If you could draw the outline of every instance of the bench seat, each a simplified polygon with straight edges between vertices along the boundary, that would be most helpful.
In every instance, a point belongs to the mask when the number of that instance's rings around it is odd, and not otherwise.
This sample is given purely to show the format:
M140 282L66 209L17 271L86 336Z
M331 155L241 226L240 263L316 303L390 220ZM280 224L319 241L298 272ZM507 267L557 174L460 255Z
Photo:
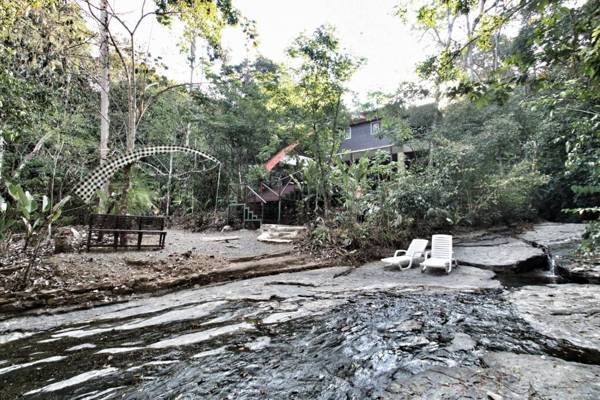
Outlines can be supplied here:
M97 214L91 214L89 217L89 223L87 245L88 250L92 247L113 247L113 249L135 247L139 250L143 248L164 248L167 233L164 229L165 223L165 217ZM144 235L159 235L158 244L142 244ZM137 235L137 240L135 244L128 244L127 239L128 234ZM103 241L104 235L112 235L113 239L111 244ZM92 233L97 234L98 240L93 242Z
M159 234L166 233L166 231L154 230L139 230L117 229L96 229L92 228L91 231L95 232L126 233L134 233L155 234Z

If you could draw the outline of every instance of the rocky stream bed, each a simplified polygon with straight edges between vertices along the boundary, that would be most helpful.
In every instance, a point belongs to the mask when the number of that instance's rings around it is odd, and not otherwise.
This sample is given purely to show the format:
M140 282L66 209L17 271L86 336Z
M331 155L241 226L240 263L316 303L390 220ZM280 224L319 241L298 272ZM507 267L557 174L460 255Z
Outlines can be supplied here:
M418 269L399 271L375 262L356 268L337 267L279 274L191 289L99 307L58 314L0 316L0 399L26 398L77 399L379 399L600 399L599 286L575 283L523 285L516 278L502 284L493 270L461 265L450 275L433 273L421 274ZM537 246L546 257L555 245L568 260L568 240ZM552 271L542 271L532 276L548 277Z

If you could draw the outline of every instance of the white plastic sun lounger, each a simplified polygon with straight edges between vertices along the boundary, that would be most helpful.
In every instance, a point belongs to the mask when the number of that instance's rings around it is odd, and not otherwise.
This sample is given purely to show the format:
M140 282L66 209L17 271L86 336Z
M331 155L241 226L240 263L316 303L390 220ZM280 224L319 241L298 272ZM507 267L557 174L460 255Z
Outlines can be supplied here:
M414 263L420 263L424 258L425 250L428 244L428 240L422 239L414 239L407 250L397 250L393 257L384 258L380 260L388 265L397 266L401 269L410 269Z
M427 268L441 268L445 269L447 274L451 272L453 265L456 265L456 260L454 259L452 245L452 235L432 235L432 242L431 251L425 252L425 259L421 265L422 269L421 272L425 272Z

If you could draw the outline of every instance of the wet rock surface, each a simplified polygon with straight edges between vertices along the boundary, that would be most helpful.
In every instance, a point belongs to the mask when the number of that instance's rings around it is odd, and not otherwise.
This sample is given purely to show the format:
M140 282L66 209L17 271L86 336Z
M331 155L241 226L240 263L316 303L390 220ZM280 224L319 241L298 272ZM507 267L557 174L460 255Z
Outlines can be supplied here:
M543 268L547 266L547 258L543 250L513 237L500 235L483 237L472 241L462 241L454 247L455 256L460 264L468 265L500 272L515 271L524 271L539 268Z
M527 286L508 294L507 297L515 306L519 316L529 323L536 330L547 337L559 340L563 340L575 346L592 362L600 363L600 287L594 285L564 284L563 285Z
M297 399L430 398L465 398L464 393L490 393L516 399L492 384L505 381L517 394L528 380L515 381L498 377L518 376L517 368L537 364L525 357L560 357L568 361L551 359L552 365L563 370L562 381L594 378L598 367L576 364L588 361L575 343L541 334L520 317L511 300L506 297L490 271L461 266L450 274L422 274L416 269L400 272L375 263L355 269L333 268L284 274L195 289L98 308L50 316L35 316L6 319L0 325L0 398L15 398L27 393L27 398L102 398L107 399L174 398ZM556 398L586 398L597 387L592 385L561 387L556 383ZM437 376L435 372L459 373L469 385L460 392L455 380ZM553 388L552 375L539 374L534 386L546 382ZM421 382L420 387L409 386L410 382ZM492 365L496 353L503 355ZM487 374L472 374L483 369Z
M563 276L572 281L580 283L600 284L600 260L580 260L574 260L566 260L558 264L557 267L558 272Z
M490 270L461 265L449 275L439 273L421 274L417 268L402 272L377 262L357 268L337 267L287 273L201 287L94 308L52 315L34 314L15 317L0 314L0 398L151 399L158 398L255 399L412 399L600 399L600 291L592 285L513 286L506 292ZM457 248L465 249L462 257L476 252L491 265L503 265L501 270L517 270L521 259L510 251L525 246L535 261L542 249L503 233L458 239ZM560 266L571 260L572 245L561 248L565 242L546 242ZM277 268L274 259L240 255L237 260L239 270L251 267L256 260ZM510 258L509 265L497 262L501 257Z
M518 236L519 238L528 242L534 243L539 246L549 247L553 246L562 245L575 242L580 242L585 231L585 224L571 223L554 223L548 222L534 225L532 229Z
M549 265L548 254L561 253L565 247L572 251L575 243L580 242L585 231L585 224L563 223L548 223L537 224L527 231L516 235L507 231L500 231L493 233L482 231L456 236L455 255L459 263L492 270L500 273L515 272L525 272L537 269L547 269ZM569 262L568 258L564 264L557 265L565 269L570 268L574 270L572 276L583 277L586 273L590 275L590 281L600 276L600 271L596 271L591 268L582 268L579 262ZM562 274L567 276L569 272ZM584 278L579 281L586 281Z
M519 320L496 290L479 293L462 293L439 291L426 294L416 294L396 290L386 293L363 293L332 303L317 312L302 313L295 318L270 324L264 321L280 309L309 308L305 302L273 300L259 303L244 301L235 303L199 305L203 311L191 312L193 319L165 315L181 310L171 310L163 314L163 324L159 325L157 317L142 316L93 324L56 329L6 344L2 355L10 360L10 366L0 370L0 387L7 398L29 392L32 399L42 394L81 396L112 390L117 398L138 399L141 392L147 398L189 396L200 398L256 399L265 396L272 398L377 398L394 378L421 373L429 369L461 366L478 367L487 349L543 354L546 349L560 348L560 344L532 334L525 323ZM37 360L36 367L44 363L44 368L34 369L31 359ZM98 347L83 346L84 343L96 343ZM499 326L511 326L509 330L499 330Z
M51 315L39 315L35 314L13 317L0 315L0 341L3 334L26 329L30 331L46 330L84 320L95 322L118 317L123 318L142 314L161 313L171 308L217 300L234 301L250 300L257 301L265 301L271 299L309 299L315 297L321 300L335 295L345 297L365 291L382 291L395 288L404 288L410 291L421 291L426 288L441 289L493 289L501 287L500 283L493 279L493 272L470 267L459 267L449 275L441 273L421 274L417 268L400 272L396 269L384 267L382 263L376 262L358 268L336 267L291 273L285 273L223 284L185 290L154 297L136 299L123 303ZM279 311L290 311L296 308L288 309L284 307Z
M565 361L554 357L503 352L490 352L481 358L481 365L476 367L466 367L434 368L410 377L399 376L387 389L383 399L413 398L426 399L463 399L467 398L496 400L503 399L600 399L600 367Z

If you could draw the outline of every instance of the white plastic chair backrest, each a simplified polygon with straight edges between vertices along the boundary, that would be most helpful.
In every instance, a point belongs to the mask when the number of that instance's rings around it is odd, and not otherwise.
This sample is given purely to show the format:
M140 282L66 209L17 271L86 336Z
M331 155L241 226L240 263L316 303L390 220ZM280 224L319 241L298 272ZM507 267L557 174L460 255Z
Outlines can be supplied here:
M434 258L451 259L452 255L452 235L443 235L439 234L437 235L433 235L432 238L431 257Z
M428 244L428 240L422 239L414 239L407 250L406 253L408 256L412 256L419 253L424 253L426 248Z

